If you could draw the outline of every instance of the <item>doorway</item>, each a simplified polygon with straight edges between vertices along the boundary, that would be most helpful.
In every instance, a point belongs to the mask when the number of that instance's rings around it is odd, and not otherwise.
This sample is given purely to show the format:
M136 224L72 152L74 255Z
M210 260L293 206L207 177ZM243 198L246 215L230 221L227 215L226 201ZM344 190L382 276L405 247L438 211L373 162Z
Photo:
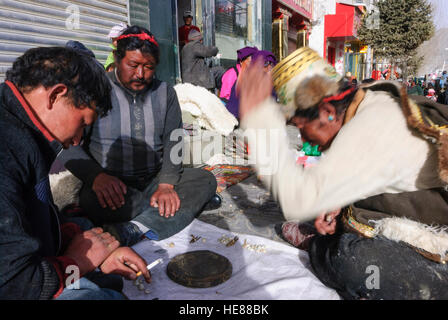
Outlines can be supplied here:
M185 11L191 11L193 16L193 20L192 24L196 26L196 17L194 5L194 0L177 0L177 13L178 11L177 23L178 27L180 27L184 25L183 15Z
M328 50L328 62L333 66L335 66L336 53L336 49L333 47L329 47Z
M177 49L178 47L177 55L177 59L179 68L178 73L179 73L180 81L182 81L182 66L181 53L182 47L180 43L179 36L179 29L185 24L183 16L186 11L190 11L193 18L192 25L196 25L195 0L176 0L177 11L177 18L174 22L173 28L177 33Z

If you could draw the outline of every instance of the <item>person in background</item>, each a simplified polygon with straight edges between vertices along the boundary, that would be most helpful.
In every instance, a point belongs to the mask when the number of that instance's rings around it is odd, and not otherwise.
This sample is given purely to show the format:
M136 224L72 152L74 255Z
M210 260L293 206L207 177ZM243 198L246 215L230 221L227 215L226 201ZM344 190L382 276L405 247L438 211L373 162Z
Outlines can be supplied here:
M237 50L237 63L235 67L230 68L223 74L222 79L222 83L219 96L226 104L230 97L232 88L236 82L238 77L241 70L246 68L250 63L252 55L258 51L258 47L244 47L244 48Z
M112 28L109 33L108 36L111 40L111 42L110 46L112 50L108 56L104 66L107 72L112 71L115 67L114 52L112 51L116 50L117 44L117 39L128 26L128 25L124 23L120 23L120 24L113 27Z
M423 95L423 89L419 86L421 85L415 84L417 83L413 80L412 80L410 85L408 89L407 90L409 95Z
M426 98L430 99L435 102L436 100L437 102L437 99L436 92L434 88L430 88L429 90L428 88L428 95L427 93Z
M272 69L277 63L276 57L272 52L264 50L258 50L250 56L249 60L254 61L255 59L259 59L263 61L263 69L266 73L270 73ZM231 89L231 93L228 101L226 105L227 109L239 120L239 98L237 93L238 89L239 77L238 77ZM249 59L245 59L243 62L243 66L241 70L241 74L243 74L245 69L251 62L245 62ZM276 98L275 90L272 90L272 97Z
M375 69L372 72L372 74L371 78L375 80L380 80L381 78L381 71Z
M446 88L444 87L442 87L441 91L440 89L440 94L438 94L437 99L437 103L444 104L448 104L447 102L448 97L446 93Z
M262 58L264 63L263 68L265 72L271 72L273 68L277 65L277 60L275 56L271 51L263 50L258 50L252 57L253 61L259 57L261 57Z
M440 86L441 88L445 88L445 87L447 83L447 78L448 76L447 71L443 71L443 72L440 78Z
M181 52L182 78L184 83L190 83L194 85L200 86L210 90L215 88L215 77L212 68L209 67L206 62L206 58L216 56L220 50L216 47L212 46L205 46L203 43L203 36L198 30L191 30L188 36L189 41L183 48Z
M180 50L190 41L188 38L190 31L193 30L200 32L200 29L196 26L192 24L193 18L192 12L190 10L186 10L183 15L184 25L182 26L178 29L179 41Z
M93 52L89 49L82 43L78 41L70 40L66 43L65 47L68 48L69 48L84 54L90 57L95 59L95 56Z

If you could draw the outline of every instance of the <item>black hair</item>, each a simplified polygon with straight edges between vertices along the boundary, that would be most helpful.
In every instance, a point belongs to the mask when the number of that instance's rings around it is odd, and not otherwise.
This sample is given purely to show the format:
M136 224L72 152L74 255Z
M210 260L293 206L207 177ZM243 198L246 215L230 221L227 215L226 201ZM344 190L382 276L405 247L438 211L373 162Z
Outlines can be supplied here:
M249 58L252 58L253 56L253 54L249 55L241 59L237 59L237 63L241 63Z
M160 55L160 51L158 46L148 40L141 40L136 37L129 37L117 41L117 48L115 52L115 59L118 64L126 55L126 51L140 50L142 53L149 54L155 59L157 64L159 63ZM142 27L136 26L129 26L121 35L146 33L150 36L154 37L152 33L146 29Z
M336 114L339 115L343 113L347 109L354 97L357 91L357 86L352 84L352 83L342 79L339 83L338 95L339 94L350 89L355 88L350 94L346 95L343 99L330 101L329 103L335 107ZM323 99L318 103L310 108L304 109L296 109L294 116L297 117L305 118L311 121L317 119L319 116L319 108L318 108L320 104Z
M298 117L305 118L311 121L312 120L317 119L319 116L319 110L318 105L316 105L309 108L303 109L296 109L294 116L294 117Z
M344 99L330 101L329 103L333 105L335 108L337 116L338 115L339 115L346 111L352 101L354 97L357 92L357 86L352 84L351 85L347 85L343 82L338 91L338 93L342 93L343 92L351 89L355 89L354 90L343 98Z
M72 49L79 52L87 55L93 58L95 58L95 56L93 52L89 49L82 43L78 41L70 40L66 43L65 47L68 48Z
M11 69L6 72L6 78L23 92L28 92L40 86L47 88L59 84L64 84L67 88L67 96L76 108L91 107L96 106L96 111L100 116L104 116L111 108L111 97L110 99L111 86L104 70L93 58L87 55L70 48L58 47L39 47L27 50L24 54L15 60Z

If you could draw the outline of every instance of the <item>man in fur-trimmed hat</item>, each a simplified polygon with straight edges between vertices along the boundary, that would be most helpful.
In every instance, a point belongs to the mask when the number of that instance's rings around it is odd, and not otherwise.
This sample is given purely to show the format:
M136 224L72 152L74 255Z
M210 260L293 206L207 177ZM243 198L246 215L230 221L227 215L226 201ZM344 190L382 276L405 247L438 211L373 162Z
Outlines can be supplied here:
M337 290L342 297L348 299L447 299L448 269L447 265L448 235L445 230L448 225L448 193L442 188L448 184L448 112L445 108L422 97L408 98L405 89L395 82L380 81L357 88L339 80L333 69L307 47L296 52L282 61L273 71L274 84L283 107L269 98L272 85L272 79L262 71L262 63L258 61L246 71L240 85L240 103L241 126L246 129L258 129L249 138L251 156L268 187L272 189L282 207L287 223L282 226L283 236L292 244L308 251L314 271L324 284ZM287 119L299 128L303 139L326 153L316 166L305 170L296 164L284 139L285 126ZM313 234L303 223L315 218ZM271 152L267 160L265 154L266 144ZM281 113L282 108L287 115Z

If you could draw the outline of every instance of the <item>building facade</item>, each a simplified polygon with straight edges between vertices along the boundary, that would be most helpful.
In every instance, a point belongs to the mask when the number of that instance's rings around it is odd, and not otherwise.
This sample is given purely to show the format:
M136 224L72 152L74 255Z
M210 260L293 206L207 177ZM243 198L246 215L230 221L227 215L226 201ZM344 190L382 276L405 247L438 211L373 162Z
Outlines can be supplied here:
M271 50L271 20L272 0L267 0L149 0L150 29L156 36L159 41L161 50L161 61L157 71L159 78L172 84L182 82L180 60L180 53L178 37L178 28L184 24L183 13L188 10L193 13L193 24L199 27L203 35L205 45L217 46L220 51L219 57L208 60L211 65L220 65L227 68L235 64L237 56L236 50L246 46L256 46L261 49Z
M42 46L64 46L68 40L76 40L81 42L94 52L99 62L105 62L110 50L110 41L107 37L111 27L122 22L130 24L138 24L149 27L149 13L148 0L88 0L80 1L66 0L62 1L57 0L24 1L20 0L1 0L0 5L0 82L4 79L6 71L10 68L14 60L30 48Z
M315 11L313 17L313 27L310 39L310 47L315 50L331 64L333 65L339 74L344 75L348 73L360 80L371 77L373 56L372 50L366 45L359 40L357 33L364 15L370 12L373 8L373 2L369 0L315 0Z
M304 46L308 46L311 27L311 23L313 12L313 0L273 0L272 5L272 51L280 61L281 60L297 49Z
M216 45L220 50L220 59L215 59L209 63L226 66L232 65L236 60L236 50L245 46L256 46L263 49L271 50L272 0L266 0L81 0L41 0L37 1L21 0L1 0L0 5L0 81L4 80L6 71L10 68L14 60L28 49L40 46L64 46L68 40L76 40L81 42L94 52L98 60L104 63L111 50L110 41L107 36L112 27L122 22L132 25L139 25L148 29L155 35L160 45L161 57L157 72L159 78L172 84L181 82L179 45L178 40L178 29L183 23L183 12L190 9L194 14L194 22L203 32L205 45Z

